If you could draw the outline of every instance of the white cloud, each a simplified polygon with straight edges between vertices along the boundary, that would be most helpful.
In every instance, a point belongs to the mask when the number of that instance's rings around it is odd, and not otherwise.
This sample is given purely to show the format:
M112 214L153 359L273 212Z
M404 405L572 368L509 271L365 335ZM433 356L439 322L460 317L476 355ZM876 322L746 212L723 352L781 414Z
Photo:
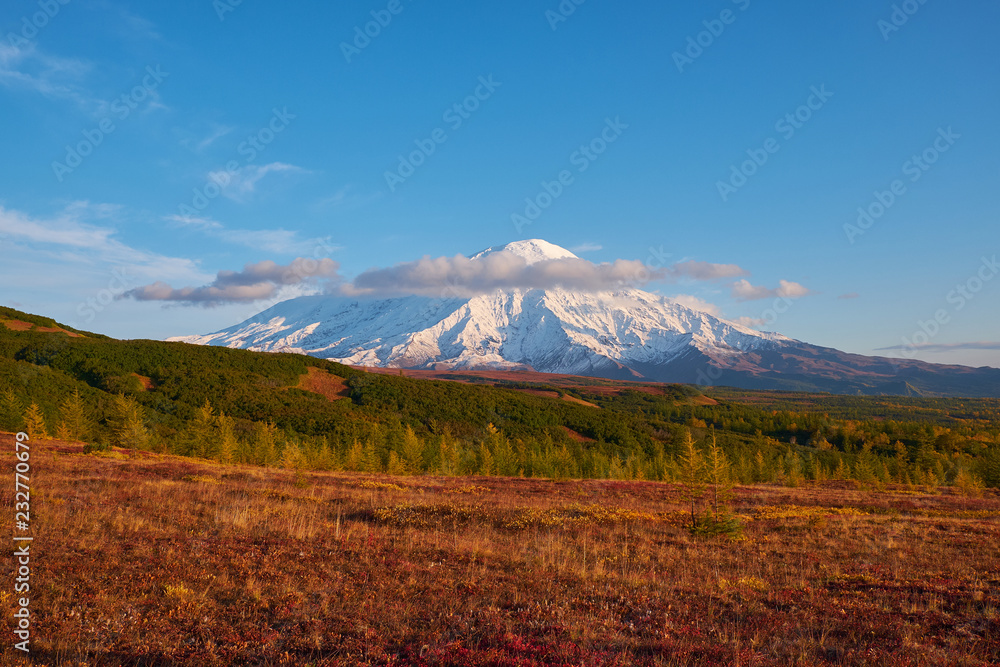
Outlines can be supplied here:
M204 275L197 268L194 262L185 258L172 257L132 247L115 238L117 231L112 227L97 223L112 220L120 211L118 206L85 202L73 202L57 215L47 218L39 218L0 206L0 232L16 243L27 244L22 249L27 253L46 256L58 260L53 266L53 272L71 276L73 272L72 264L88 266L103 265L126 266L137 275L187 279ZM71 284L73 278L67 277L67 284Z
M803 297L811 293L809 289L796 282L780 280L778 288L769 288L761 286L754 286L744 278L733 283L731 290L732 297L741 301L757 300L778 297L794 299Z
M721 309L717 306L698 297L691 295L681 294L669 297L669 299L683 306L718 317L722 317Z
M690 260L673 264L669 270L669 274L673 279L688 278L699 281L709 281L749 275L749 272L734 264L719 264Z
M420 294L430 296L465 296L489 292L498 289L543 289L559 287L583 291L600 291L623 288L663 277L662 272L650 271L642 262L635 260L617 260L612 263L597 264L578 258L553 259L528 264L525 259L507 251L501 251L473 260L460 255L454 257L424 258L418 261L402 263L390 268L371 269L358 276L351 285L345 285L340 289L346 294L365 296L384 296L406 294Z
M759 328L767 324L769 321L764 318L754 318L745 316L741 316L732 320L738 324L750 328Z
M245 303L274 298L287 286L314 285L321 279L336 280L339 265L331 259L314 260L306 258L298 258L287 265L280 265L270 260L245 265L242 271L220 271L212 283L199 287L187 287L176 289L164 282L159 281L130 290L124 295L140 301L169 301L208 306L216 306L229 303Z
M603 246L599 244L593 243L583 243L573 247L569 250L574 253L581 253L596 252L602 250Z

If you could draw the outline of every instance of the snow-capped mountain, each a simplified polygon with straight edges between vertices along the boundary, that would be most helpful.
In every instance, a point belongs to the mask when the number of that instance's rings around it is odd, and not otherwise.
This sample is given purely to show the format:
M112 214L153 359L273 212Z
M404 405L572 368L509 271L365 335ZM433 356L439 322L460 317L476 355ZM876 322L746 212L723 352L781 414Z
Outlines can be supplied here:
M498 369L523 370L612 378L729 385L751 388L781 388L858 393L908 393L990 395L1000 394L1000 370L956 367L851 355L802 343L775 333L760 332L638 289L626 288L596 292L551 289L508 289L467 297L437 298L426 296L357 299L335 296L309 296L284 301L239 324L212 334L172 339L192 343L265 351L303 353L351 365L446 370ZM552 260L577 259L570 251L542 240L526 240L488 249L469 258L476 262L498 253L511 253L529 265Z

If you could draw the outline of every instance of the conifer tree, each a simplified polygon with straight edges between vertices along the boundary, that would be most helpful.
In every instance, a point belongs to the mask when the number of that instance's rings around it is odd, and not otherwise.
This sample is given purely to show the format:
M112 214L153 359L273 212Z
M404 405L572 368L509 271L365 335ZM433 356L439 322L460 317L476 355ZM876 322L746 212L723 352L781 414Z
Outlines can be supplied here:
M28 434L30 441L45 440L49 438L43 415L39 407L36 403L32 402L23 416L24 431Z
M187 450L189 455L197 457L210 458L215 456L218 444L218 437L216 416L213 408L207 398L205 402L196 412L194 420L189 423L187 431Z
M364 450L363 446L358 440L354 440L346 453L345 462L346 469L352 471L361 471L364 457Z
M754 482L768 482L772 481L771 476L770 476L767 463L761 449L757 449L754 459Z
M678 458L679 464L679 481L682 486L682 496L686 503L690 503L691 519L691 529L697 528L697 502L702 496L704 492L704 484L702 480L702 474L704 467L702 456L691 436L690 431L685 430L680 453Z
M114 398L112 424L113 445L129 449L147 449L151 441L151 434L146 426L142 407L138 403L133 397L118 393Z
M387 468L387 472L392 475L404 475L409 474L410 467L395 451L391 451L389 457Z
M713 426L705 464L706 480L711 489L714 520L718 523L730 514L730 506L732 498L733 481L731 467L728 459L717 443L714 427Z
M905 444L898 440L894 444L895 455L894 460L894 479L897 483L904 484L908 478L909 466L909 454Z
M305 457L299 443L295 441L286 443L281 456L281 464L283 468L294 470L302 470L305 466Z
M403 433L401 448L401 458L405 472L404 474L418 474L422 471L424 466L423 457L423 444L410 426L407 426Z
M218 437L218 445L216 453L216 458L221 462L227 464L232 463L237 457L237 453L240 448L240 444L235 434L233 419L220 412L217 417Z
M493 456L486 444L487 443L480 443L480 461L478 474L484 476L490 476L495 473L494 460Z
M876 480L876 473L872 454L871 453L872 443L866 441L863 445L862 450L857 456L854 465L854 478L864 483L870 483Z
M6 389L0 397L0 429L13 432L21 431L23 425L23 415L25 407L17 394L11 389Z
M447 428L441 434L439 439L438 472L443 475L454 476L460 473L461 454L458 443Z
M56 433L56 439L64 441L72 441L73 439L71 436L69 429L64 421L60 421L59 425L57 426Z
M90 433L91 425L86 408L78 389L74 389L74 392L67 397L60 406L60 415L61 421L60 428L63 432L59 439L67 440L80 441L87 439Z
M255 424L254 439L254 458L259 465L266 466L271 466L276 462L277 456L276 450L277 444L277 429L275 425L269 422L258 422Z

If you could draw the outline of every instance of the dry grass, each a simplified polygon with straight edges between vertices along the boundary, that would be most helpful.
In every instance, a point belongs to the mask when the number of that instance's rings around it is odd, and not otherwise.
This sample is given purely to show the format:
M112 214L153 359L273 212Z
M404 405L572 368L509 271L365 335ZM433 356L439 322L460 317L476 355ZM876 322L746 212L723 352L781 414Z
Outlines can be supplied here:
M54 442L32 447L34 661L54 665L222 664L617 665L984 665L1000 663L1000 500L995 493L978 498L827 487L737 489L736 509L747 523L742 540L692 538L685 529L677 488L658 483L466 478L393 478L348 474L306 474L204 463L145 454L138 458L83 456L77 446ZM0 436L5 469L13 470L11 437ZM4 495L5 530L10 531L12 492ZM3 614L10 624L11 599L3 596Z

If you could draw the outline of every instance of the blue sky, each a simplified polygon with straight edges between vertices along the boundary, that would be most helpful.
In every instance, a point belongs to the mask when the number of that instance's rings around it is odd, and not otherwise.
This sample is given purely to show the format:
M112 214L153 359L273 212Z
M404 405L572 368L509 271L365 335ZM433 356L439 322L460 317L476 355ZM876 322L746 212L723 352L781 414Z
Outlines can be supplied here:
M364 271L430 256L453 256L524 238L545 238L595 263L637 259L658 270L689 261L738 266L741 271L655 280L647 288L801 340L854 352L896 355L904 339L914 344L905 354L930 361L1000 366L998 231L1000 208L1000 5L986 0L817 3L738 1L614 4L603 0L478 3L422 0L276 3L196 0L152 4L103 0L9 0L0 11L0 112L4 161L0 161L0 303L119 337L164 337L213 331L240 321L279 299L320 289L334 274L348 283ZM176 300L209 284L224 290L251 272L263 281L234 303ZM153 285L169 301L120 298L124 292ZM543 194L564 171L570 176L550 203ZM525 225L526 199L548 204ZM275 277L302 257L292 281Z

